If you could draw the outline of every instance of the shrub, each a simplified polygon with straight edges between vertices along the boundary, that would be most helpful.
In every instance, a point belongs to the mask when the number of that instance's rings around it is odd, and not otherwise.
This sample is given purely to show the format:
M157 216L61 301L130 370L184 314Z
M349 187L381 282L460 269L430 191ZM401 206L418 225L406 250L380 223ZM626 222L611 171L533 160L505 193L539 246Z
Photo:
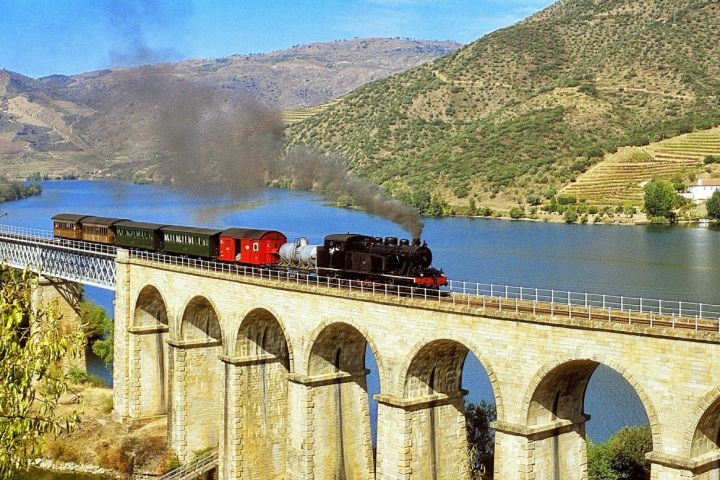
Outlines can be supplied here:
M707 155L704 159L704 164L711 164L720 163L720 156L712 155Z
M557 203L561 205L569 205L576 204L577 202L577 198L571 195L561 195L557 197Z
M98 450L98 454L97 459L99 466L121 472L126 474L131 473L131 462L129 457L122 447L118 445L113 445L108 442L104 442L102 446Z
M81 370L77 368L71 368L68 373L68 377L71 382L78 384L83 384L102 388L107 387L107 383L105 380L98 376L86 373Z
M535 194L531 194L529 195L528 195L526 200L529 205L534 206L540 205L541 201L541 197Z
M564 219L566 223L574 223L578 220L578 216L576 212L575 211L571 209L567 209L564 214Z
M114 405L113 397L112 395L108 395L104 397L103 398L102 403L100 409L103 413L111 413L113 409Z
M588 209L588 211L589 213L594 215L598 213L598 207L594 206L590 206Z
M650 222L651 224L662 225L668 225L670 222L668 218L663 216L654 216L656 217L651 217Z
M525 215L525 211L523 207L514 207L510 209L509 214L512 219L520 219L524 217Z

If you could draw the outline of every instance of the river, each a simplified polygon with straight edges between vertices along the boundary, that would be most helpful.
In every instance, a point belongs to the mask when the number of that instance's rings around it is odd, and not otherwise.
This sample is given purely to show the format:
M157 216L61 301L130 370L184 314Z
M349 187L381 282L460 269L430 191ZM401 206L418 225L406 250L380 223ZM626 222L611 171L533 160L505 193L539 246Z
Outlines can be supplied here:
M435 266L443 268L450 279L600 293L714 303L720 302L720 232L713 228L688 227L584 225L460 218L426 218L423 238L433 250ZM6 224L51 229L50 216L60 212L131 218L136 220L223 228L237 226L276 229L285 233L290 240L305 235L312 242L321 242L325 234L351 231L381 236L406 236L396 224L357 210L335 208L322 196L305 192L269 189L251 199L185 190L175 187L155 185L135 185L112 181L58 181L42 183L43 195L3 204L0 210L9 214L1 221ZM586 394L585 411L593 416L587 425L588 436L595 441L602 441L623 426L646 423L647 418L637 395L625 380L609 368L599 367L592 378ZM495 401L487 376L475 357L469 355L463 374L463 387L471 391L467 399ZM87 295L112 313L113 293L93 288L86 288ZM377 392L379 382L373 357L368 350L367 363L372 372L367 380L371 394ZM377 406L371 401L373 421ZM91 366L98 369L97 360Z

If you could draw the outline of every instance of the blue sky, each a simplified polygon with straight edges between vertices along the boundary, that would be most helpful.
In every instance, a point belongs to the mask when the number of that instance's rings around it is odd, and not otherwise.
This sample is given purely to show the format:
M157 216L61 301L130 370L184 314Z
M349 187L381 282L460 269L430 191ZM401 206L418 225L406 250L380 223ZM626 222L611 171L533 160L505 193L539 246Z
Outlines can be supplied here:
M133 65L191 58L215 58L237 53L269 52L299 44L357 37L407 37L421 39L450 40L468 43L495 29L509 25L551 4L550 0L275 0L1 0L0 5L0 67L35 77L56 73L71 74L114 66Z

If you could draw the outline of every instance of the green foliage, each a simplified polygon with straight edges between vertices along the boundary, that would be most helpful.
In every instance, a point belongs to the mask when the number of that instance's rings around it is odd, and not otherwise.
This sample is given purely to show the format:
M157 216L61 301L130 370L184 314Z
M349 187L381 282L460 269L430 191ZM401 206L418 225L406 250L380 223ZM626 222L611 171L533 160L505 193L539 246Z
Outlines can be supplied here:
M713 164L720 163L720 156L712 155L707 155L704 159L704 164Z
M652 451L652 438L649 426L624 427L604 443L596 444L588 441L588 471L590 480L648 480L650 476L650 464L645 458L645 454Z
M706 205L708 217L716 220L720 219L720 190L716 190L708 201Z
M674 189L672 183L666 180L654 180L645 185L644 203L644 207L647 214L652 217L662 217L669 218L672 214L675 203L676 194Z
M650 222L651 224L656 225L668 225L670 224L670 220L666 217L662 216L658 216L654 217L651 217Z
M101 358L108 369L112 369L113 355L114 333L114 324L103 308L91 302L83 301L80 305L80 316L93 351L97 356Z
M561 195L557 197L557 203L561 205L569 205L576 204L577 202L577 198L571 195Z
M89 374L77 368L71 368L67 375L68 379L73 383L78 384L82 384L100 388L107 387L107 382L100 377L95 375Z
M540 196L535 194L529 194L526 199L527 203L532 206L537 206L541 204L542 200Z
M588 208L588 213L589 213L594 215L598 213L598 207L593 205Z
M19 272L2 268L0 287L0 373L0 466L0 479L12 479L18 470L26 468L29 460L39 454L42 437L47 433L58 434L70 430L78 421L77 413L66 416L56 416L55 412L61 396L69 393L73 394L69 378L60 371L59 363L82 348L84 340L83 332L65 334L58 328L59 310L56 305L39 311L31 304L30 291L36 281L28 272Z
M41 194L41 188L39 184L35 183L28 186L24 186L17 182L6 183L0 180L0 202L15 200L25 198L31 196L36 196Z
M573 223L577 222L578 218L576 211L571 209L567 209L564 213L564 219L566 223Z
M634 205L627 203L623 205L623 213L628 216L631 217L637 213L637 211Z
M525 215L525 210L522 206L517 206L510 209L509 214L512 219L520 219L524 217Z
M493 460L494 452L494 444L495 436L494 431L490 427L490 423L496 420L497 414L495 405L489 403L484 400L477 404L466 402L465 409L467 436L470 454L470 469L472 474L476 474L484 468L487 475L492 478L494 464Z

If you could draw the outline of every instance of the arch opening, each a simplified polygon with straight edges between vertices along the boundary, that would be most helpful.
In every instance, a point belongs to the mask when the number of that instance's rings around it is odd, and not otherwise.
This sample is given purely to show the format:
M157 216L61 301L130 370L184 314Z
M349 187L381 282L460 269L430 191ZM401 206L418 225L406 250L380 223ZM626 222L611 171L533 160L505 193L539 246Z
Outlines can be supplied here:
M134 313L133 325L139 327L168 326L168 318L166 305L160 293L157 288L151 285L147 285L139 293L136 303Z
M237 468L239 472L230 471L234 466L226 465L225 478L245 478L268 479L284 478L286 472L289 405L289 391L288 378L291 362L287 339L279 320L267 310L258 308L249 312L242 321L238 330L232 354L235 360L225 364L225 445L235 445L234 457L240 459ZM243 418L239 424L237 418Z
M317 336L312 346L308 363L308 374L313 386L313 420L315 440L325 445L316 451L314 459L317 477L342 479L367 478L374 476L375 466L373 434L370 417L371 409L368 386L366 354L374 360L367 337L353 326L345 323L335 323L325 327Z
M210 342L217 341L222 342L222 333L218 317L213 306L206 297L197 296L190 301L183 314L180 330L181 340L196 341L205 341Z
M716 480L720 479L720 461L716 460L720 457L720 396L717 396L711 404L706 409L698 422L693 435L691 449L691 458L700 460L701 465L694 473L693 480Z
M135 367L140 380L139 417L167 414L169 352L166 344L168 333L168 316L165 302L157 288L151 285L147 285L140 291L134 309L133 326L143 333L134 336L133 340L139 343L139 356Z
M610 367L592 359L577 359L555 365L551 368L541 370L532 386L527 407L527 429L532 433L527 440L533 445L531 462L535 471L547 478L587 479L589 469L622 468L621 474L640 479L650 479L650 466L644 455L651 450L659 432L651 431L648 418L655 414L643 392L636 391L630 384L624 370ZM602 444L615 434L628 439L632 439L634 454L618 451L613 455L621 455L625 459L621 464L606 455L590 455L587 448L593 448L599 453L604 448ZM595 443L588 447L588 432L592 432L591 438ZM592 414L598 414L593 424ZM589 457L593 464L587 465Z
M173 438L173 445L181 461L186 461L192 457L193 452L219 446L223 407L223 369L220 357L223 351L223 337L219 318L209 299L199 296L192 299L185 307L180 325L180 342L171 342L171 389L174 400L171 422L176 424L170 430L179 438Z
M431 341L422 346L413 357L406 372L404 387L405 400L418 403L418 408L411 408L407 415L413 437L410 441L413 445L411 467L413 472L420 472L421 478L474 478L479 475L492 475L494 468L494 430L489 426L496 418L496 396L485 366L467 346L455 340L443 339Z

